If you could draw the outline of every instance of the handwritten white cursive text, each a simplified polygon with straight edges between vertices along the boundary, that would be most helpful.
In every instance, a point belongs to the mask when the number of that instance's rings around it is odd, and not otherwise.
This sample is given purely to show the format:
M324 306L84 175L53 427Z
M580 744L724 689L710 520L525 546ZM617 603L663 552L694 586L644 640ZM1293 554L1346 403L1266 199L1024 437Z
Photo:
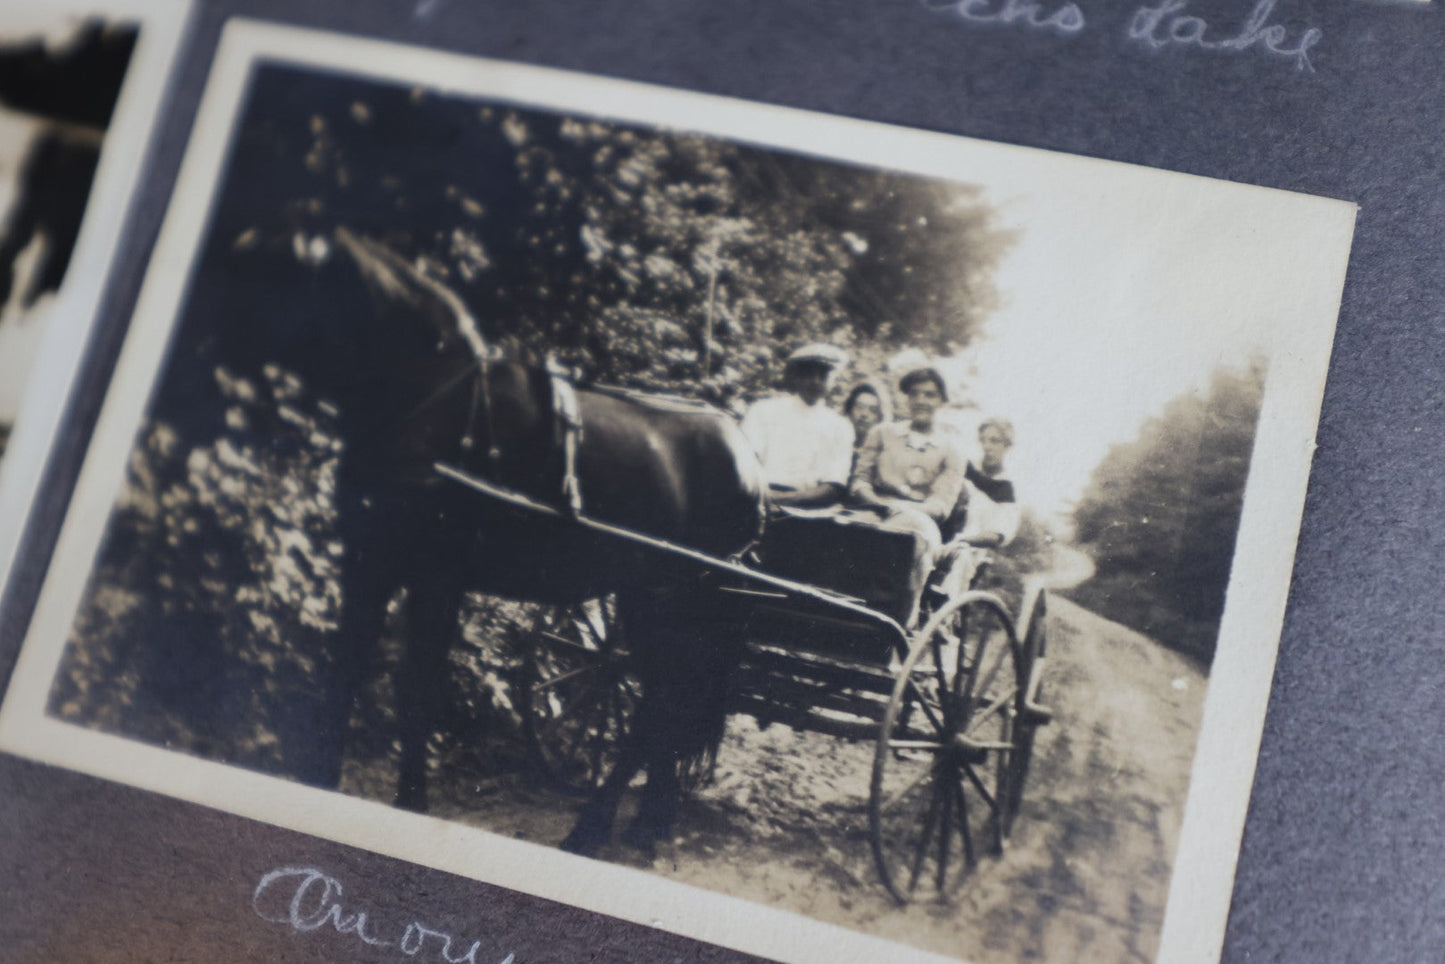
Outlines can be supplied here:
M1047 30L1066 35L1077 33L1086 27L1084 14L1078 5L1068 2L1047 13L1037 0L940 0L921 0L929 11L952 14L967 22L982 24L1016 25Z
M1235 36L1216 39L1205 39L1211 26L1201 17L1181 14L1189 0L1159 0L1154 6L1142 6L1135 11L1128 28L1128 37L1157 49L1172 45L1192 46L1207 50L1242 51L1257 48L1269 54L1293 60L1298 70L1314 71L1307 52L1323 38L1323 32L1316 28L1306 28L1292 46L1288 42L1288 31L1284 25L1268 23L1277 0L1259 0Z
M1293 63L1299 71L1314 72L1309 52L1324 38L1323 30L1305 26L1292 41L1289 28L1279 23L1269 23L1278 0L1255 0L1253 8L1232 36L1212 26L1205 18L1185 12L1190 0L1148 0L1134 11L1127 24L1126 39L1151 49L1179 46L1212 51L1241 53L1252 50ZM1056 0L918 0L922 7L932 13L948 15L968 24L1022 27L1072 37L1087 28L1085 13L1074 1L1052 5Z
M383 938L376 924L365 911L346 912L342 907L343 887L337 879L316 868L306 867L282 867L268 872L262 876L253 894L252 905L256 914L268 922L288 925L298 933L313 932L329 926L339 934L352 935L359 941L373 947L394 947L412 958L427 950L449 964L478 964L481 941L472 941L464 952L453 951L455 938L446 932L426 926L415 920L407 924L396 939ZM514 964L515 956L509 952L499 964Z

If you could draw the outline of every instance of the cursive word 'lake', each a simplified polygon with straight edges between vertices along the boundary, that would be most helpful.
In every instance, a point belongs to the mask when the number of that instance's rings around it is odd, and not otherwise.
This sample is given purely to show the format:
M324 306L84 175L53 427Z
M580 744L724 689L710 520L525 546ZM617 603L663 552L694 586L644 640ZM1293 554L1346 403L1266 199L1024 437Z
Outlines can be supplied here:
M1219 27L1200 16L1188 11L1190 0L1154 0L1135 9L1127 24L1127 39L1150 49L1181 47L1232 53L1252 51L1293 63L1298 70L1314 72L1309 51L1323 39L1323 30L1302 26L1294 36L1284 23L1271 23L1278 0L1258 0L1238 26ZM1084 10L1073 1L1055 5L1044 0L918 0L928 12L949 16L967 24L1018 27L1069 36L1080 34L1088 24Z
M1156 4L1142 6L1136 10L1129 24L1128 37L1156 49L1171 46L1185 46L1208 50L1231 51L1259 50L1264 53L1293 61L1297 69L1314 71L1307 52L1324 37L1318 28L1305 28L1293 42L1285 25L1269 23L1277 0L1259 0L1235 34L1221 34L1201 17L1183 13L1189 0L1160 0Z

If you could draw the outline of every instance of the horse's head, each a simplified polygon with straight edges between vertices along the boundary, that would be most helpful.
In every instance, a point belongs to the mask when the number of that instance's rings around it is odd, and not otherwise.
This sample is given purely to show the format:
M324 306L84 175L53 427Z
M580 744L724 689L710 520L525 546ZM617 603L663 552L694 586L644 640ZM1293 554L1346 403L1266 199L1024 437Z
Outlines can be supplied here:
M505 352L484 338L479 322L459 295L430 272L379 241L342 228L317 242L314 273L327 279L319 291L332 309L327 314L344 329L335 332L362 363L339 407L359 417L358 436L372 430L380 436L359 444L374 449L379 459L399 458L415 463L451 462L520 490L552 496L554 487L541 481L559 478L565 435L558 430L559 392L546 365L527 362L522 352Z
M481 363L495 354L484 338L480 325L460 296L442 281L432 277L419 265L407 260L385 244L341 227L334 232L334 243L356 267L374 303L393 315L400 314L409 327L435 340L435 353L441 354L461 352L467 364ZM384 332L389 337L396 332Z

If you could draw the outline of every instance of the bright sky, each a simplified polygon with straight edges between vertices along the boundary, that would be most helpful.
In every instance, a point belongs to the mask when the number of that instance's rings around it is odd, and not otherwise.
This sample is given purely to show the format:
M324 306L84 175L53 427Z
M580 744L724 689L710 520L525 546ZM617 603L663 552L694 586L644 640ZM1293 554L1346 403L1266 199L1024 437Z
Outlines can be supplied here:
M1183 392L1201 390L1217 365L1240 365L1255 353L1273 354L1282 330L1298 329L1295 318L1280 318L1281 304L1288 304L1291 260L1306 256L1308 220L1291 216L1294 209L1315 207L1299 197L1219 182L1090 162L1091 175L1075 180L1040 178L1026 184L992 181L985 197L997 206L1002 224L1021 233L995 276L1004 305L988 319L983 339L952 368L962 373L972 361L977 373L964 381L981 410L1012 418L1018 435L1008 466L1023 499L1045 513L1063 510L1079 493L1111 444L1135 437L1142 422Z

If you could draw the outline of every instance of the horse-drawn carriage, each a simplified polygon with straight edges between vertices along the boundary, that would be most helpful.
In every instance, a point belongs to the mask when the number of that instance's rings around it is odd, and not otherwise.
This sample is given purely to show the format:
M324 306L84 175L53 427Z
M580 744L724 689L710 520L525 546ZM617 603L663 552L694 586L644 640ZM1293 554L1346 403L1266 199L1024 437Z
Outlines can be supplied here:
M931 888L944 895L987 852L1000 853L1020 808L1037 728L1051 716L1038 702L1045 660L1045 595L1037 585L1026 587L1017 618L999 595L979 589L977 577L951 595L929 588L913 634L903 628L912 601L903 597L916 536L851 521L849 517L796 515L774 520L750 562L719 558L553 506L443 464L440 473L513 511L586 531L601 540L654 558L679 578L694 581L726 610L743 637L744 653L730 686L730 711L750 714L763 725L775 723L875 745L868 811L871 845L879 876L900 904ZM520 705L530 753L547 776L560 787L583 794L605 785L640 699L637 671L615 598L606 595L539 609L530 634Z
M317 336L298 347L291 362L317 394L334 400L346 446L336 477L337 528L344 546L338 639L356 648L337 660L339 683L327 689L324 762L314 782L336 784L366 647L381 637L395 590L407 588L406 645L396 678L400 753L396 804L425 810L436 693L464 593L473 590L540 605L521 700L532 753L560 784L593 793L562 847L590 855L610 838L621 799L637 773L648 774L628 838L644 847L670 834L682 790L718 751L729 712L875 744L869 813L872 848L885 886L901 902L930 885L942 892L987 849L999 851L1019 810L1036 730L1050 715L1037 703L1044 659L1044 595L1027 590L1016 618L998 596L969 587L928 601L927 617L911 635L903 628L914 601L899 597L899 567L913 564L912 536L831 520L795 519L763 527L761 467L735 421L710 407L571 382L552 369L496 349L458 294L377 240L339 228L324 246L338 256L299 264L285 252L253 252L227 267L244 316ZM763 566L741 561L762 534ZM267 342L248 331L229 354Z

